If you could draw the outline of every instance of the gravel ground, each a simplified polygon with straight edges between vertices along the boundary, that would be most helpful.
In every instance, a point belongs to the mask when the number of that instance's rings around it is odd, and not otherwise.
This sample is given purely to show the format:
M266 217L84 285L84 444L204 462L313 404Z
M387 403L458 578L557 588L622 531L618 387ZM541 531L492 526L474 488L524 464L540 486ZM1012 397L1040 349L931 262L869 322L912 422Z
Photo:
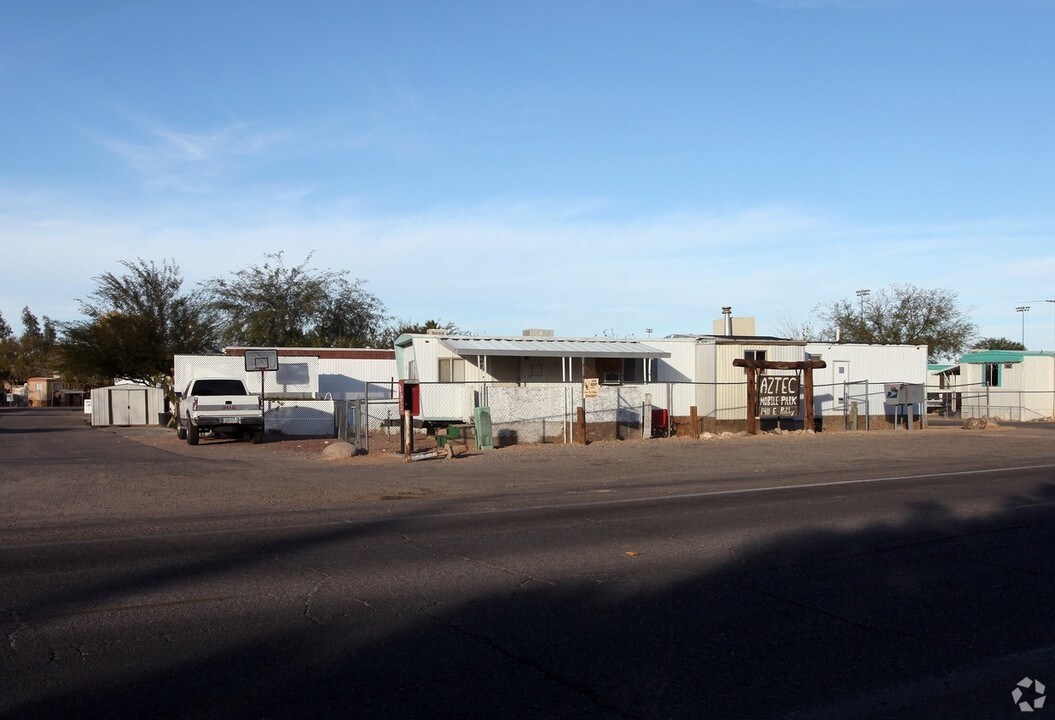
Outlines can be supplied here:
M723 448L722 456L739 447L736 454L758 452L768 453L778 447L783 456L808 456L824 447L833 452L846 445L877 450L902 444L917 445L928 440L939 441L940 446L974 437L1006 437L1031 430L991 425L985 429L965 430L958 425L933 427L925 431L857 431L814 433L793 432L765 433L750 437L743 433L697 438L677 437L652 440L606 441L591 442L588 446L557 444L529 444L504 447L492 452L478 451L473 447L459 458L489 458L488 462L509 462L526 457L538 459L556 457L569 459L603 457L614 460L637 456L654 456L661 451L702 447ZM193 447L178 439L173 429L148 427L144 428L106 428L134 441L180 455L201 457L206 451L227 458L248 459L266 457L280 462L295 461L311 465L316 463L360 465L405 464L398 433L370 436L370 452L348 457L327 458L323 453L328 447L342 444L334 438L291 437L270 434L261 446L244 441L203 438L199 446ZM418 436L415 441L415 452L436 449L435 437Z

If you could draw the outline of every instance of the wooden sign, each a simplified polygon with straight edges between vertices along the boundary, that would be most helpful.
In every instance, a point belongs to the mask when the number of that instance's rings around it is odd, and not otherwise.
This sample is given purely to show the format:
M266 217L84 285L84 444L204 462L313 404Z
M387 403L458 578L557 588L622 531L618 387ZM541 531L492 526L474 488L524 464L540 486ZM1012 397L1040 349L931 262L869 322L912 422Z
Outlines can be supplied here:
M797 376L781 375L768 375L760 374L758 380L758 397L759 417L797 417L800 413L800 384Z

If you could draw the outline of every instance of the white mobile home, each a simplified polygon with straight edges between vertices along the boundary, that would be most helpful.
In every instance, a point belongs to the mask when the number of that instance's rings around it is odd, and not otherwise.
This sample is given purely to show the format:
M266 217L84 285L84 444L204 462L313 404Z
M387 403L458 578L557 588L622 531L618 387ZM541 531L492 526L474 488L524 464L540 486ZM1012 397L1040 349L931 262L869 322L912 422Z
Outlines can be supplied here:
M656 383L669 383L669 409L678 418L688 415L690 407L695 406L705 429L736 429L736 422L746 420L746 394L744 369L732 365L735 358L795 362L807 360L823 360L826 367L813 370L815 416L829 429L841 429L852 408L861 419L861 426L887 423L893 411L884 404L884 385L890 383L926 384L927 380L927 346L815 343L754 336L704 336L676 335L649 342L655 347L669 352L670 358L657 361L653 378ZM795 370L777 371L771 374L796 374Z
M476 406L490 407L492 423L501 435L503 431L515 435L520 443L568 436L567 424L575 418L576 408L583 406L583 379L598 380L597 396L586 400L588 423L597 427L592 437L604 437L607 431L600 428L615 428L616 436L630 428L642 428L644 406L654 360L668 355L640 340L604 338L558 338L549 331L528 331L520 337L495 337L434 334L404 334L394 342L398 378L419 383L421 394L421 413L419 421L427 426L469 421Z
M307 356L315 359L318 382L317 392L319 397L337 400L376 399L388 399L394 397L397 378L395 355L392 349L362 348L279 348L280 368L283 363L294 362L296 357ZM247 350L263 349L233 346L225 348L224 354L241 358Z
M862 426L882 427L893 414L893 408L884 404L884 383L927 383L926 347L814 343L754 335L754 318L729 318L715 322L717 333L674 335L659 339L560 338L547 331L529 331L522 337L483 337L430 334L403 335L394 343L398 378L419 383L422 424L467 421L476 406L489 406L496 426L506 423L534 424L535 430L524 432L522 438L546 436L549 428L563 429L583 402L583 378L597 379L600 387L586 404L590 422L608 423L612 417L625 419L627 428L643 426L649 406L667 411L683 428L693 408L702 430L735 430L747 427L747 393L745 369L734 365L734 360L747 359L795 363L823 359L827 368L814 370L814 416L830 429L844 429L850 410L863 419ZM798 370L770 370L768 374L797 376Z
M786 340L773 337L697 335L673 335L666 338L650 341L651 345L670 354L668 358L656 360L654 382L670 384L666 407L677 417L688 416L691 407L696 407L700 417L707 418L702 426L709 430L724 428L730 422L742 424L746 419L746 393L744 369L733 365L733 359L746 358L761 360L796 362L804 359L804 342Z
M884 345L841 343L807 343L805 348L808 358L825 360L826 368L814 370L815 396L815 410L817 417L842 418L855 406L858 417L867 418L867 422L886 422L893 412L891 407L885 404L884 386L888 384L913 384L926 385L928 381L928 348L924 345ZM913 412L918 416L925 412L925 407L916 407Z
M1045 352L986 350L963 355L957 364L937 371L942 392L950 397L948 402L966 417L990 417L1016 421L1025 421L1055 417L1055 353Z
M316 399L319 394L319 379L318 358L304 355L288 356L281 353L278 371L246 371L244 353L240 355L175 355L173 380L175 392L183 392L191 380L199 378L222 377L242 380L250 393L259 393L262 386L265 397Z
M250 393L260 393L262 380L267 412L267 428L289 435L327 435L335 430L335 403L358 399L389 400L395 396L396 388L395 354L392 350L365 348L278 348L279 364L277 371L245 371L245 351L264 349L253 347L227 347L222 355L177 355L174 359L174 383L176 391L182 391L192 378L221 376L242 379Z

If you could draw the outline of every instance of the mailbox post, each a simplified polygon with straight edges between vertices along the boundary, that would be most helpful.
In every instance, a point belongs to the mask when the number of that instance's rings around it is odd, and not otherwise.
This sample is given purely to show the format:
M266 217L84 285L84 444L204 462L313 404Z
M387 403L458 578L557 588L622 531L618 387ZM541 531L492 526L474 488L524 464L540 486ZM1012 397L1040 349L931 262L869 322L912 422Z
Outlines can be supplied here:
M401 421L401 444L404 450L404 455L408 458L414 452L413 437L413 417L420 415L420 385L415 381L399 380L399 402Z

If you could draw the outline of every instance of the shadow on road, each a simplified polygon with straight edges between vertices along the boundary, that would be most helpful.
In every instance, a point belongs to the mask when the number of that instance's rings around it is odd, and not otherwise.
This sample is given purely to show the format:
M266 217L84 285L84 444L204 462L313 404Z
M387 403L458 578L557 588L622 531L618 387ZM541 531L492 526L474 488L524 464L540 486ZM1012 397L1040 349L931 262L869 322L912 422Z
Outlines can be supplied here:
M516 588L452 602L437 602L423 586L419 596L390 604L359 596L346 585L319 594L301 622L258 616L237 643L202 643L202 650L141 666L133 655L88 686L54 691L27 705L4 708L6 717L528 718L549 717L590 718L953 717L945 712L962 705L978 718L989 705L1016 717L1009 691L1024 674L1055 671L1055 664L1039 665L1036 652L1051 661L1051 607L1055 606L1055 483L1045 481L1026 495L1005 496L1003 511L982 517L958 517L941 504L917 503L899 522L800 532L741 547L720 565L704 568L680 560L682 581L670 583L670 567L652 569L650 556L626 557L623 569L576 579L547 579L543 568ZM270 563L395 533L397 520L309 529L276 543L246 542L207 561L173 561L91 586L56 592L17 614L53 616L68 608ZM399 571L380 560L353 568L372 578ZM478 519L480 533L498 532L503 517ZM562 539L555 533L551 546L535 546L538 553L554 552ZM452 532L464 530L465 518L449 520ZM453 571L437 554L436 574Z

